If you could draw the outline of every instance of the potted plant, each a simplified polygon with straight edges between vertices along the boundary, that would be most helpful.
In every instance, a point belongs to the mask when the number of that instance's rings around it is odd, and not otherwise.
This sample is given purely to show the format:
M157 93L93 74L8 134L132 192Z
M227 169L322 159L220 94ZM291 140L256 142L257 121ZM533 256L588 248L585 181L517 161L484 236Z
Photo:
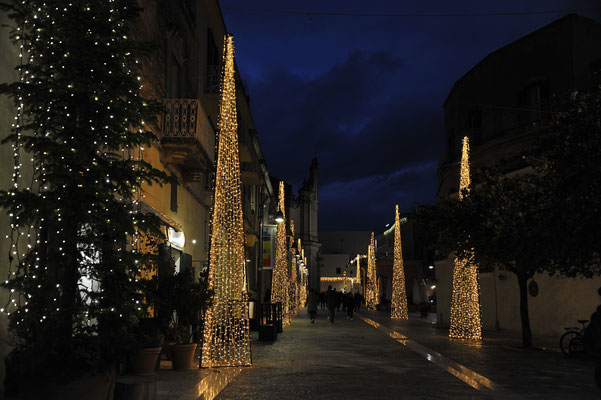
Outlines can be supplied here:
M142 318L139 322L135 337L137 341L138 351L129 358L129 366L133 375L149 376L155 373L157 362L159 356L163 345L164 337L159 327L158 320L154 318Z
M201 316L210 303L210 299L212 294L208 289L205 280L196 281L194 275L194 270L191 268L185 268L175 276L175 288L176 294L173 298L173 308L175 312L175 316L171 323L170 336L177 342L170 347L171 358L174 370L186 370L194 368L193 363L194 353L197 347L197 343L193 340L194 336L201 337L201 334L194 335L201 328Z

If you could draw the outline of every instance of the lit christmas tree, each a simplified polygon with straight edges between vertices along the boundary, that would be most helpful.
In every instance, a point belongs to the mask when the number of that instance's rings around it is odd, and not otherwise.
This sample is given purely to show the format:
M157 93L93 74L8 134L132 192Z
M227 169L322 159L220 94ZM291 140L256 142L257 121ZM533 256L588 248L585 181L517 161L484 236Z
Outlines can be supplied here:
M298 263L295 255L295 251L294 247L295 243L294 237L295 235L294 222L291 218L290 222L290 226L291 234L289 250L291 263L290 268L290 277L288 289L289 293L289 313L291 319L298 313L298 294L297 271L297 267Z
M299 264L300 279L298 288L299 296L299 312L305 305L307 296L307 292L306 271L304 266L300 265ZM302 253L301 239L298 239L297 253L298 255L297 259L300 260L300 256ZM297 263L300 264L300 261Z
M392 295L391 304L391 318L408 319L408 313L406 292L404 271L403 260L400 223L398 205L396 205L395 214L394 247L393 270Z
M376 311L376 307L378 303L378 299L377 276L376 270L375 249L374 234L372 231L371 236L370 244L368 248L367 261L368 259L367 274L367 282L366 301L367 307L369 311Z
M276 233L276 264L273 272L271 300L273 304L278 302L282 303L283 323L284 327L289 324L289 304L288 285L289 281L288 274L288 251L286 229L286 223L285 220L277 224ZM279 188L278 211L280 211L285 219L285 199L284 182L280 180Z
M456 257L454 261L453 282L453 291L452 295L449 336L453 338L458 338L481 339L481 315L479 299L478 267L468 259L460 259ZM459 195L459 199L463 199L463 190L469 190L470 186L469 147L468 137L466 136L463 141L460 176Z
M224 41L224 55L218 140L218 150L210 253L209 260L209 288L215 292L212 306L208 309L205 315L204 338L202 352L202 366L206 367L251 365L251 352L247 293L245 285L245 268L244 237L238 141L233 36L227 35Z
M135 1L91 2L84 8L80 2L60 1L2 1L0 9L12 19L11 37L20 54L16 68L20 76L18 81L0 85L0 93L12 97L17 109L10 136L2 139L13 143L14 169L10 190L0 191L0 205L9 212L11 226L8 280L3 283L9 291L8 303L0 308L9 318L14 347L6 361L11 377L19 376L27 382L68 381L94 371L104 371L113 367L137 345L134 330L145 311L142 306L141 286L137 280L144 257L131 245L138 232L159 231L158 219L141 215L136 199L143 184L165 181L166 175L137 157L140 148L149 146L154 137L146 128L146 123L154 120L160 109L157 104L141 97L140 59L147 54L144 44L131 39L131 31L141 10ZM28 163L34 176L22 177L21 166ZM9 54L3 54L4 60L9 62Z

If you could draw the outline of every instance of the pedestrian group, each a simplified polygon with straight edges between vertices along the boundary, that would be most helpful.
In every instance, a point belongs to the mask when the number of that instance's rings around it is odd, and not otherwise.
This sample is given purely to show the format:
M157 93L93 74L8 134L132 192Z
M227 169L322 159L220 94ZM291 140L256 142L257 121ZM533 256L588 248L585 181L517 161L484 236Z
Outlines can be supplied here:
M354 311L359 311L363 300L363 298L359 292L351 293L353 292L345 293L341 291L337 291L330 284L326 292L317 293L314 289L310 288L306 303L306 305L311 323L314 323L317 314L318 306L322 310L327 307L328 313L328 320L330 324L334 323L336 311L340 312L341 306L347 314L347 319L352 320Z

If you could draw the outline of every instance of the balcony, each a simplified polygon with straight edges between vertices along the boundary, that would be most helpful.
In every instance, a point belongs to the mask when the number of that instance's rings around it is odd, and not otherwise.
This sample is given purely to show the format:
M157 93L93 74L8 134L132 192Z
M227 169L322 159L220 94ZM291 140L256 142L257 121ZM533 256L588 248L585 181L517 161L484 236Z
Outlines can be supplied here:
M162 116L161 133L161 142L164 160L167 163L179 166L183 170L185 181L201 181L204 171L208 169L213 170L215 163L215 132L208 118L201 105L200 100L194 99L163 99L165 110Z

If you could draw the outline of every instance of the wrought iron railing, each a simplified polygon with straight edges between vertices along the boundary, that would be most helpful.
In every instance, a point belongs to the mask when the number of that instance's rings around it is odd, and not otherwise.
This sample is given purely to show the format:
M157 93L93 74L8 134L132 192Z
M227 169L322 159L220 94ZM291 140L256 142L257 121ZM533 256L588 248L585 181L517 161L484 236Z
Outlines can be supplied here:
M215 144L215 132L211 124L198 99L163 99L165 109L162 121L162 138L196 139L201 145L212 162L214 162Z

